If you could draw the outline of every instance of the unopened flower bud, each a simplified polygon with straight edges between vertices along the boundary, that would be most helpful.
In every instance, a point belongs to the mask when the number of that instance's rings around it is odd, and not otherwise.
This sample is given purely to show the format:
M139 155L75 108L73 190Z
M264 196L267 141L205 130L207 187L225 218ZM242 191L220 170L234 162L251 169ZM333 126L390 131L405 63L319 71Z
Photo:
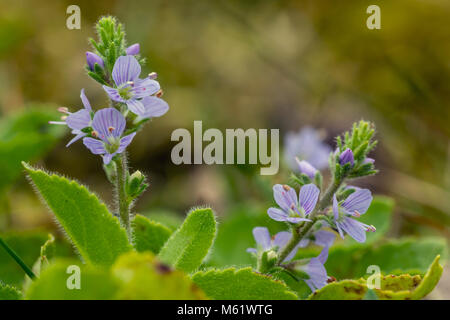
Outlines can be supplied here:
M100 67L104 68L104 63L102 59L96 54L88 51L87 53L86 51L86 60L89 68L92 72L94 69L95 63L97 63Z
M129 55L135 55L139 54L140 50L140 46L137 42L136 44L134 44L130 46L126 49L126 54Z
M339 159L339 163L342 165L346 165L344 164L350 163L352 167L354 164L354 157L353 153L351 149L348 148L340 154Z
M148 185L144 182L145 180L145 176L138 170L129 176L127 186L127 191L128 195L134 198L138 196L144 191L147 186Z

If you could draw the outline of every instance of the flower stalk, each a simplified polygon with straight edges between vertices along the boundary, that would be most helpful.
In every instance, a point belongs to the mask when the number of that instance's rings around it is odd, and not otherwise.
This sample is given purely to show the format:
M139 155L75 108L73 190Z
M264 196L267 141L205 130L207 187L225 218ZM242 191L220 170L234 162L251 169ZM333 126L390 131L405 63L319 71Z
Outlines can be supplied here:
M0 237L0 246L2 246L6 251L19 265L30 278L31 280L35 280L37 278L35 274L33 272L17 254L12 248L8 246L4 240Z
M117 210L119 214L119 218L122 225L126 230L129 238L131 237L130 218L130 205L131 203L129 199L126 191L126 187L128 172L128 168L127 164L126 153L124 152L119 155L115 161L116 163L116 169L117 171L115 184L118 207Z

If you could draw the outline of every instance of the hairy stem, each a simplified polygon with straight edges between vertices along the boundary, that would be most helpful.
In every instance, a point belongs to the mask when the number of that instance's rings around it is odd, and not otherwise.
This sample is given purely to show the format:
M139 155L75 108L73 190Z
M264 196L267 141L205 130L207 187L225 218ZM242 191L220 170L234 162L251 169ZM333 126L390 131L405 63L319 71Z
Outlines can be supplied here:
M122 225L126 230L129 237L131 236L130 221L130 202L127 195L126 190L126 185L128 172L127 161L125 152L123 152L116 161L116 168L117 172L115 184L116 185L116 189L118 205L118 210L120 221Z
M33 272L25 263L16 253L12 248L7 245L1 237L0 238L0 246L2 246L7 252L19 265L24 271L32 280L36 279L36 275Z

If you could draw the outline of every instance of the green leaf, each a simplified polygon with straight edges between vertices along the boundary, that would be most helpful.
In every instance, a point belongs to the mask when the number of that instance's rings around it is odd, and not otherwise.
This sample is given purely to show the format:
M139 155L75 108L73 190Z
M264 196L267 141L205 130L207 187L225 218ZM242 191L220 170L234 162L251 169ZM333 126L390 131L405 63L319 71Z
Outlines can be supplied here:
M192 276L193 281L205 292L208 297L219 300L296 300L297 297L282 281L276 280L270 276L261 274L255 272L249 267L241 269L231 268L219 270L215 269L204 271L199 271Z
M438 283L443 272L443 267L439 264L440 256L438 255L433 262L424 277L422 281L412 294L412 299L420 299L431 293Z
M391 240L367 246L356 245L352 246L335 245L330 250L330 254L325 266L329 275L333 276L338 279L357 278L366 275L367 267L371 265L378 265L384 274L395 273L393 274L410 273L425 273L428 267L437 255L446 256L447 249L446 240L442 238L428 237L430 238L408 238L397 240Z
M213 243L216 231L216 223L213 211L209 208L198 208L192 210L187 216L184 222L179 229L174 232L159 253L160 260L188 273L195 271L201 264Z
M205 299L205 295L192 281L184 272L172 269L156 260L150 252L142 253L131 252L120 257L112 268L112 272L120 283L120 289L117 293L117 299L124 299L139 300L146 299L194 300Z
M167 227L172 231L174 231L179 228L183 222L183 218L181 215L171 211L165 210L153 210L150 212L142 214L151 220L158 222L166 226Z
M162 224L154 221L152 221L141 215L136 215L132 222L133 232L134 246L137 251L141 252L145 251L149 251L155 254L158 254L164 244L169 238L172 232L171 230Z
M0 281L0 300L20 300L22 297L22 295L20 291L15 288L8 285L2 284Z
M86 262L96 265L107 266L111 265L119 255L128 251L132 248L128 241L126 232L120 225L118 220L109 212L107 208L95 195L91 193L83 186L74 181L71 181L55 174L50 175L41 170L35 169L28 165L24 164L30 178L38 191L46 203L53 212Z
M26 298L33 300L99 300L114 299L119 287L118 281L104 268L96 268L92 266L82 265L78 260L58 260L53 264L42 272L41 276L36 280L32 282L29 288L26 292ZM80 289L69 287L68 284L73 284L77 273L67 268L72 265L79 266Z
M431 264L425 276L405 274L401 275L396 275L380 276L381 288L373 290L377 298L385 300L416 300L421 299L431 292L437 284L442 274L443 269L439 262L440 256L438 255ZM374 298L374 295L369 292L366 279L361 278L357 280L344 280L337 282L332 282L314 293L308 298L314 300L355 300L370 297Z
M21 113L3 118L0 122L0 177L0 194L21 175L22 170L21 161L30 161L38 159L47 153L63 135L65 131L62 126L50 125L47 121L57 119L60 115L55 111L50 111L37 107L27 108Z

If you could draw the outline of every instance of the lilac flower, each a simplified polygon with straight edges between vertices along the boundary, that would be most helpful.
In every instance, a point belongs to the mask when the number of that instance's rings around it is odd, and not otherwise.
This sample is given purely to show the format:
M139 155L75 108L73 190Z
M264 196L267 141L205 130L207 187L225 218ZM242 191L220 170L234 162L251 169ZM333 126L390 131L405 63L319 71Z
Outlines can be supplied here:
M331 149L326 143L324 143L318 130L316 130L310 127L305 127L297 133L291 132L286 135L285 146L285 159L292 170L298 171L298 165L295 159L296 157L300 160L304 160L310 163L314 167L320 170L326 168L328 165L328 160Z
M310 163L304 160L300 161L296 156L295 160L296 159L299 169L300 172L307 175L310 179L314 179L315 175L316 175L317 169L313 167Z
M365 231L375 231L375 227L359 222L351 217L358 217L366 212L370 205L372 200L372 196L370 190L357 188L355 192L349 195L345 201L339 206L336 195L333 196L333 206L332 206L334 222L341 237L344 238L344 231L358 242L365 242L366 238Z
M111 99L118 102L125 103L130 111L142 118L153 116L159 116L165 113L168 109L168 105L161 99L151 96L160 91L160 86L158 82L152 79L153 76L142 79L138 78L141 72L141 66L134 56L129 55L119 57L115 63L112 73L112 77L117 88L112 88L104 85L103 87ZM154 111L158 109L158 113Z
M140 46L137 42L136 44L134 44L130 46L126 49L126 54L129 55L138 55L140 51Z
M315 243L324 247L318 257L311 258L309 262L305 265L297 266L298 269L308 274L309 279L303 279L311 289L313 291L321 288L327 284L328 276L324 264L328 257L328 251L335 238L334 234L330 232L322 230L319 230L315 235ZM283 231L278 233L272 238L269 233L268 229L264 227L255 227L253 230L254 237L259 248L264 251L273 250L277 252L281 251L288 243L292 236L291 232ZM304 241L302 240L288 255L283 262L287 262L293 258L300 247L304 247L308 244L309 240ZM257 254L259 249L253 248L248 248L246 252Z
M369 163L373 164L375 163L375 159L367 157L366 157L363 162L363 164L365 164Z
M253 235L258 246L264 251L277 248L280 249L284 247L292 236L290 232L284 231L278 233L272 238L267 228L263 227L255 227L253 230ZM248 248L246 252L254 253L256 254L258 250L254 248Z
M271 218L277 221L285 221L293 223L298 223L301 221L310 221L310 219L304 218L312 212L316 205L320 191L314 184L308 184L303 186L300 190L298 199L294 189L286 185L277 184L273 187L274 195L274 199L280 208L269 208L267 212Z
M346 163L350 163L352 167L354 164L354 157L353 153L351 149L348 148L340 154L339 158L339 162L341 165L345 165Z
M100 67L104 68L104 61L96 54L88 51L87 53L86 51L86 60L89 68L92 72L94 69L95 63L97 63Z
M122 114L114 108L105 108L96 112L92 121L93 135L99 139L89 137L85 137L83 140L84 145L94 154L98 154L102 155L104 163L108 164L115 155L122 153L129 144L130 144L136 133L135 132L126 136L122 137L122 135L125 129L126 121Z
M312 258L307 265L298 268L308 274L309 278L304 280L307 285L308 285L313 292L327 285L328 277L327 272L324 265L328 257L328 253L329 247L324 247L319 255L319 256Z
M81 130L91 126L92 120L91 116L92 110L90 103L85 94L83 88L80 95L84 108L74 113L70 113L67 108L59 108L58 110L67 115L62 117L63 121L50 121L51 124L67 125L71 129L72 134L76 134L74 138L70 140L66 147L70 146L71 144L87 135L87 134Z

